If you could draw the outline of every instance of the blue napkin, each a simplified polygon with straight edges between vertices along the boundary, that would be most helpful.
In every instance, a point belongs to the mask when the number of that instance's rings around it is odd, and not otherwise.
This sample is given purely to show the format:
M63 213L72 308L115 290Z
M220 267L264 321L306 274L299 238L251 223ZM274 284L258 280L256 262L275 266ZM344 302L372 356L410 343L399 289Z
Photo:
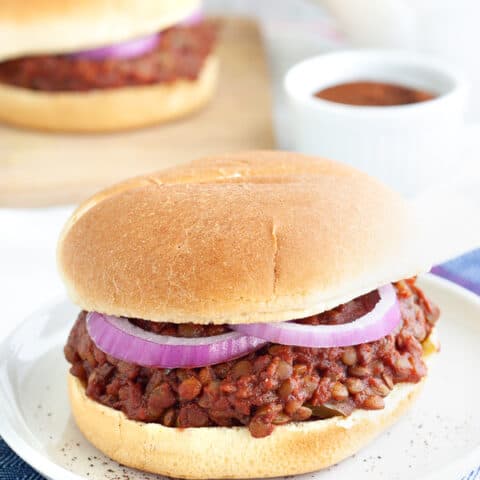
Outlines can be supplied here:
M41 476L36 472L9 448L4 441L0 437L0 480L44 480L44 477Z
M461 285L480 295L480 249L479 249L442 265L433 268L432 272ZM6 445L4 441L0 437L0 480L45 480L22 460ZM467 480L480 479L480 466L479 468L460 480Z
M457 258L444 264L437 266L432 269L432 273L438 275L462 286L465 288L470 290L479 295L480 295L480 248L470 253Z

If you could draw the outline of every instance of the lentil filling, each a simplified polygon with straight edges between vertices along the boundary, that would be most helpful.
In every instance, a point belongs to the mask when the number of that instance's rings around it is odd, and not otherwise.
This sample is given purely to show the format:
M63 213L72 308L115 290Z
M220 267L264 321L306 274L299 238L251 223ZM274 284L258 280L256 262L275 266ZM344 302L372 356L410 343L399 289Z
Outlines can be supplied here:
M247 426L254 437L266 437L278 425L294 422L328 418L334 415L350 415L356 408L372 410L384 408L384 399L396 384L402 382L418 383L426 374L426 366L422 358L422 343L430 333L439 316L439 309L429 301L415 284L414 278L395 284L403 321L395 332L377 341L351 347L318 349L268 344L261 349L237 360L202 368L186 369L147 368L117 360L101 352L94 344L86 331L85 312L81 312L70 334L65 350L65 356L72 365L70 372L85 384L87 396L105 405L124 412L128 418L139 421L159 423L170 427ZM336 324L348 322L370 310L378 299L378 294L373 292L326 312L300 321L312 324ZM227 326L160 323L131 319L133 323L147 330L168 335L195 337L221 334L228 330Z
M193 26L176 26L163 31L158 45L151 51L138 57L125 59L111 58L100 60L74 58L68 55L43 55L9 60L0 63L0 83L35 90L52 92L83 91L173 82L179 79L196 80L207 57L213 50L217 34L217 26L215 22L205 21Z

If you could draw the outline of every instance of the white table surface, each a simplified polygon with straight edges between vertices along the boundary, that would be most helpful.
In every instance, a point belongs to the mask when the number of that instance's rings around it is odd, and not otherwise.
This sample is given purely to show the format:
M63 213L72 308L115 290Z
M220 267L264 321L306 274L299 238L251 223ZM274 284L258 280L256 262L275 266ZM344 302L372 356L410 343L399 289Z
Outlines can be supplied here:
M0 294L2 309L2 315L0 321L0 340L27 315L50 300L63 294L64 289L56 270L55 257L55 249L56 239L64 223L70 214L72 207L31 210L16 210L0 209Z

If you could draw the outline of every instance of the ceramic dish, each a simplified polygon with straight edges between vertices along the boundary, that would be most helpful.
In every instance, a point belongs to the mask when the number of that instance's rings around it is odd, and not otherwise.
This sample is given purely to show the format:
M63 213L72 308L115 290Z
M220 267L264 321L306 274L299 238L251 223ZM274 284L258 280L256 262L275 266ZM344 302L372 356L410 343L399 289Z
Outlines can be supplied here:
M424 55L392 50L357 49L336 51L309 58L293 66L286 75L284 85L290 108L289 113L294 138L293 149L300 152L335 159L349 164L374 176L406 196L413 196L439 183L448 180L456 170L459 159L458 147L464 123L464 112L467 96L467 83L459 72L444 62ZM316 98L315 93L331 86L358 80L392 83L430 92L436 96L433 100L405 105L383 107L346 105Z
M369 479L436 480L476 478L480 471L480 416L477 411L480 394L478 371L480 364L480 299L473 294L444 280L427 276L420 281L427 293L443 310L438 330L442 345L442 351L433 364L424 392L413 408L400 422L355 456L325 471L298 476L297 480L309 479L326 480ZM105 457L85 440L74 424L67 400L66 379L67 363L63 357L63 346L78 311L76 307L64 301L46 307L27 318L3 343L0 348L0 433L8 444L24 459L43 475L52 480L77 480L82 479L101 480L152 480L162 478L123 467Z

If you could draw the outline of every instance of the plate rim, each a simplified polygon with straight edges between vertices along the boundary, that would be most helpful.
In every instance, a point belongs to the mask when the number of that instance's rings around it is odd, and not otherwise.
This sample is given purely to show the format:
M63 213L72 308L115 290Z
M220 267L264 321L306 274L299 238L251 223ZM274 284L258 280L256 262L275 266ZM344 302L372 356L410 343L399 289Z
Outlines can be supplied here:
M3 409L0 409L0 436L15 453L41 475L53 480L84 480L86 477L72 472L54 462L33 447L19 434L15 430ZM470 469L474 469L478 467L477 463L480 456L480 445L472 451L451 462L442 472L432 472L417 480L437 480L454 478L452 475L458 478L469 473ZM480 296L463 287L448 280L429 273L419 276L420 283L426 282L447 290L471 303L480 310ZM53 298L30 313L0 342L0 366L5 362L3 354L10 340L23 325L26 321L44 311L65 302L71 303L67 297L63 295Z

